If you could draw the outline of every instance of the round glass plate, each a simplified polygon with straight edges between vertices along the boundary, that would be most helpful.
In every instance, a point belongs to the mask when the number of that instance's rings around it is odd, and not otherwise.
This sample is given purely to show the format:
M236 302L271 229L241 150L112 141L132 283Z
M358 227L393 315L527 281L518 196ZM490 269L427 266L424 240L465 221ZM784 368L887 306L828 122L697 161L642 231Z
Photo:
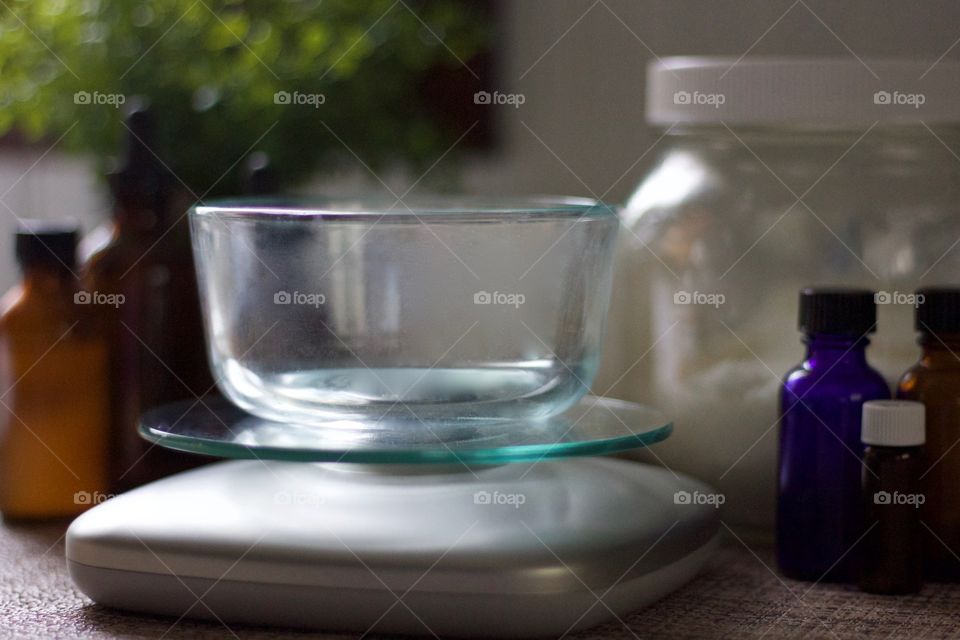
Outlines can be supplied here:
M439 423L425 423L414 418L383 421L373 425L349 421L331 421L328 426L305 425L269 421L246 413L221 398L167 405L146 413L141 420L140 433L145 439L167 448L225 458L298 461L400 464L427 463L501 464L563 457L602 455L646 446L663 440L671 433L672 425L660 412L645 406L617 400L587 396L566 412L550 419L531 421L480 422L468 420Z

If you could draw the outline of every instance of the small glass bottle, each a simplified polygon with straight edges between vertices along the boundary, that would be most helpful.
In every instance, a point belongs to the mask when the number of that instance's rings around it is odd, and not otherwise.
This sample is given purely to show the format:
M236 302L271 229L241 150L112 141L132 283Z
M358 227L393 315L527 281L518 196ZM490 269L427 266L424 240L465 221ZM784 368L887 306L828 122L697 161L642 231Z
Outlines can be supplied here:
M780 423L777 522L777 557L782 572L790 578L809 580L852 581L856 579L856 555L854 547L861 534L861 468L863 451L860 439L862 406L865 401L890 398L889 390L883 376L869 365L866 358L867 336L876 329L876 310L873 293L866 290L838 289L803 289L800 294L799 328L805 335L807 350L805 360L786 375L780 395Z
M859 585L862 590L871 593L890 595L916 593L922 588L923 577L920 508L925 499L920 489L923 460L922 451L925 435L924 407L921 403L901 400L869 401L863 405L862 443L866 445L862 478L864 515Z
M897 391L898 398L922 402L926 410L926 435L925 456L927 460L922 488L925 499L921 512L923 521L930 530L924 530L926 577L938 581L960 581L960 563L955 554L960 552L960 446L956 446L960 438L960 289L936 287L916 291L916 328L920 333L921 356L919 361L902 376Z
M77 234L76 228L25 221L16 235L16 254L23 271L23 281L4 296L0 316L0 509L6 519L35 519L68 517L78 513L107 496L106 438L108 433L106 348L88 321L89 300L78 289L74 271Z

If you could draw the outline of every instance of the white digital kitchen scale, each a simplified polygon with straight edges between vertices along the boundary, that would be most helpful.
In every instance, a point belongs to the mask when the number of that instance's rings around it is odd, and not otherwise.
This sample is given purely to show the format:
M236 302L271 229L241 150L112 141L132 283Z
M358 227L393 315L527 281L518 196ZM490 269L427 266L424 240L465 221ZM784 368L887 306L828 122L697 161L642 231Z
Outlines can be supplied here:
M637 405L588 397L561 417L533 423L410 425L401 442L391 441L397 430L301 427L256 419L224 403L163 408L145 416L141 430L146 438L172 448L235 458L158 481L102 503L78 518L67 531L66 552L70 574L80 590L102 605L151 614L361 633L370 632L472 637L555 637L624 616L666 595L696 576L715 548L719 519L712 504L691 497L711 492L704 484L661 468L596 455L651 445L669 435L670 423L656 411Z

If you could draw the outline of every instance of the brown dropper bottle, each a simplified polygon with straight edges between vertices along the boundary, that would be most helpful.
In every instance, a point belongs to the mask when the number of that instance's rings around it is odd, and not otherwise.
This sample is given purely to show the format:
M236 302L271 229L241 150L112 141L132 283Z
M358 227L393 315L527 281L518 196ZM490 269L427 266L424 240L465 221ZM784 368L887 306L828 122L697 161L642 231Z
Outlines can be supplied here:
M87 290L120 296L121 304L98 306L102 328L110 349L111 441L111 490L118 492L199 464L204 459L151 445L138 436L139 417L152 407L179 400L195 400L210 392L214 385L207 361L194 268L184 210L176 209L176 180L158 157L158 138L153 114L145 102L132 98L126 117L126 144L118 167L108 175L114 205L113 220L103 242L92 250L83 265L83 281Z
M40 519L72 516L107 497L106 456L107 415L106 356L104 344L88 322L89 294L78 290L75 270L76 227L24 221L16 236L16 253L23 272L23 280L3 298L0 316L0 509L6 519Z
M960 550L960 444L960 361L960 288L931 287L917 291L916 329L920 332L921 359L903 375L898 386L897 398L919 401L925 405L926 417L925 463L921 473L922 491L925 498L921 513L924 536L925 575L928 579L938 581L960 581L960 561L956 558Z

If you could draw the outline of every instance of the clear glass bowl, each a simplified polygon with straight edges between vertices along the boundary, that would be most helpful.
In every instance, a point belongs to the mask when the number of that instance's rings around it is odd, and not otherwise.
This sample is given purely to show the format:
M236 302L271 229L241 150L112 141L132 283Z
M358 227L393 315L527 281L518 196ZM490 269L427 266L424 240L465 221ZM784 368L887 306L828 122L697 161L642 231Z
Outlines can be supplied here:
M615 211L597 201L576 199L508 200L439 199L419 202L296 202L236 201L197 205L190 216L212 366L222 392L240 407L266 419L314 424L346 419L373 426L385 416L435 422L469 419L522 419L552 416L572 406L588 389L595 375L609 297L614 241L618 223Z

